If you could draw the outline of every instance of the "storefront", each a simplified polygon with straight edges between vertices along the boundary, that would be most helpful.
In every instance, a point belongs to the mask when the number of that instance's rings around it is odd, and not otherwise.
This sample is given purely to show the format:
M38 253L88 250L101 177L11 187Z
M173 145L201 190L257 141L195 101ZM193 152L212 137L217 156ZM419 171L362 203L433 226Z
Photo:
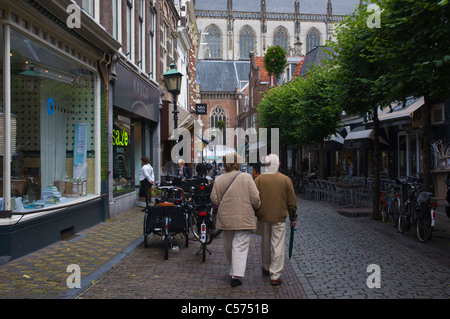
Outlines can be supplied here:
M97 70L98 63L104 52L94 46L71 30L53 22L59 19L51 12L37 4L28 10L7 2L0 5L0 93L0 156L1 160L0 177L0 256L18 257L61 239L62 236L70 236L105 219L105 201L101 194L101 135L101 78Z
M148 156L155 173L155 179L159 180L160 172L160 131L159 127L160 117L159 107L161 94L158 86L154 83L141 77L128 66L126 61L119 60L114 66L117 80L114 84L112 122L112 147L111 162L112 171L110 185L110 198L114 199L110 202L109 213L111 218L126 209L136 206L136 194L139 183L138 173L141 167L141 156Z
M394 176L398 177L413 176L421 176L423 172L423 117L421 116L423 111L421 107L424 105L424 99L423 98L408 98L405 103L398 103L391 106L391 108L386 108L379 113L380 125L382 129L390 128L390 143L392 146L389 151L392 159L394 151L396 161L394 167L395 172Z

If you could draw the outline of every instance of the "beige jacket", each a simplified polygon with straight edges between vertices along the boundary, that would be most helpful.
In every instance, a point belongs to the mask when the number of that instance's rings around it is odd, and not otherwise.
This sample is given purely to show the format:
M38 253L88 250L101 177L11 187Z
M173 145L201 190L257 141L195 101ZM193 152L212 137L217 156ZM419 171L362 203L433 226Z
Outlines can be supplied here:
M226 189L232 180L239 172L233 171L219 176L215 180L211 196L211 200L213 204L218 206L218 213L216 223L216 228L224 230L251 230L256 228L255 210L260 206L260 201L259 192L255 184L251 175L247 173L240 173L233 182L224 195Z
M275 222L284 222L289 213L290 220L293 220L297 218L296 209L297 211L297 202L295 192L290 178L277 171L276 173L265 173L260 175L255 179L255 183L260 193L261 200L261 204L256 213L256 215L259 221L274 223Z

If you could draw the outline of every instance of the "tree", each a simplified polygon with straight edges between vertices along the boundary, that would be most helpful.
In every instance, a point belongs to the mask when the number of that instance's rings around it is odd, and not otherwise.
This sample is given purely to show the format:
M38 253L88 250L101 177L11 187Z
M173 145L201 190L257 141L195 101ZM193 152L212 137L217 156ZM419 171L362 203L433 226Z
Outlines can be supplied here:
M296 134L300 140L305 144L319 144L320 148L320 158L319 177L324 179L324 173L325 169L324 162L324 146L325 140L335 133L340 126L342 110L338 103L335 100L337 84L336 69L324 62L324 66L314 66L312 70L308 72L305 78L297 82L299 84L298 93L299 95L296 107L299 115L295 120Z
M319 144L321 148L320 174L323 178L323 152L324 140L336 132L338 126L340 121L341 110L334 101L333 96L335 95L333 82L335 78L334 70L323 67L315 67L312 71L308 72L308 76L304 78L298 78L281 86L272 88L265 94L258 107L258 110L261 116L261 125L268 128L277 127L280 129L280 144L285 146L288 145L299 144L303 145L312 144Z
M444 98L449 96L450 70L450 27L449 23L450 7L447 0L427 0L423 1L401 0L382 0L375 3L381 7L380 26L371 27L366 23L372 18L365 6L347 18L338 29L335 45L336 59L341 89L338 97L347 112L361 114L370 113L373 117L375 135L374 142L374 159L375 177L373 211L374 216L378 214L379 183L379 144L377 111L393 102L405 100L408 96L425 97L424 154L423 164L424 168L424 188L429 191L431 176L431 155L430 122L431 98Z
M296 82L298 81L292 81L280 86L276 86L265 92L263 92L263 97L258 106L257 109L260 115L260 123L262 127L269 128L280 128L279 133L280 145L284 146L293 145L300 143L298 136L296 135L295 118L299 116L298 111L293 105L297 103L299 96L297 93Z
M278 45L268 47L268 48L264 57L265 68L270 76L273 75L278 79L288 65L286 52L283 48Z
M388 87L383 86L381 79L389 72L389 66L384 56L380 56L378 52L380 46L386 45L385 39L379 35L384 30L377 28L369 28L366 23L370 17L369 13L364 8L347 17L336 30L336 41L330 43L334 48L335 59L330 62L336 69L336 74L338 86L336 98L347 114L358 114L362 116L367 114L373 119L374 139L373 162L374 176L372 214L373 218L377 218L379 214L380 180L379 164L380 158L378 108L390 105L390 98L387 93Z
M379 48L379 54L389 61L390 71L383 80L383 85L390 88L389 93L390 100L404 100L407 96L424 97L425 103L423 107L424 122L423 133L423 166L424 188L427 192L431 190L431 105L433 101L439 101L450 97L450 5L447 0L432 0L416 1L394 0L383 0L381 3L383 11L382 20L385 25L385 44Z

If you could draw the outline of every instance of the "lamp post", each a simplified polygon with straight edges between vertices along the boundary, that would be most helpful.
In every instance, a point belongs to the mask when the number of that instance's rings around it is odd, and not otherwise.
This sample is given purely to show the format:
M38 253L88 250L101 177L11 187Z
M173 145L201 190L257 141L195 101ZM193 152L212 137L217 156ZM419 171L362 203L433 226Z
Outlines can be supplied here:
M178 125L178 115L179 111L177 109L177 97L180 92L181 88L181 82L183 74L182 74L177 70L175 68L175 64L172 59L170 66L170 70L169 70L163 74L165 84L168 92L172 93L173 97L173 104L174 124L174 128L176 140L178 141L178 131L177 133Z

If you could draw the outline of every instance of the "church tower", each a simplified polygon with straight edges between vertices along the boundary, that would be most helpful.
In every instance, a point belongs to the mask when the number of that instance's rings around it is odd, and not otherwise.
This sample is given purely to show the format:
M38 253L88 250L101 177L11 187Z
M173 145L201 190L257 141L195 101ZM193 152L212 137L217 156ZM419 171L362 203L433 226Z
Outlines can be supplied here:
M234 21L233 17L232 0L227 0L227 39L228 43L227 48L227 54L228 60L233 60L235 59L234 52L233 37L234 39Z
M329 40L333 32L332 13L332 5L331 0L328 0L327 6L327 10L326 27L326 40Z
M261 35L262 47L263 53L265 52L267 47L266 38L267 29L266 8L266 2L265 0L261 0Z
M295 28L294 32L295 40L293 48L293 52L290 54L293 56L302 56L302 44L300 40L301 31L300 18L300 7L299 0L296 0L294 5L295 13L294 22Z

